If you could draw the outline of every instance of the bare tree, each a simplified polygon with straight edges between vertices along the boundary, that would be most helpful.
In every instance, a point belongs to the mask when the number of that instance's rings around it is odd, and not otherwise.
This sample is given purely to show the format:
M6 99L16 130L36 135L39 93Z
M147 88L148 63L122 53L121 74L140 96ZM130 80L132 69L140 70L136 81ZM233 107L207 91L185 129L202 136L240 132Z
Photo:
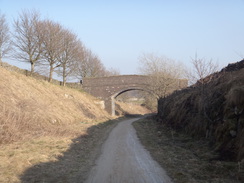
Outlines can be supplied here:
M110 69L106 69L106 71L105 75L108 76L115 76L120 75L120 71L118 69L112 68L108 68Z
M87 60L86 50L85 46L80 42L78 51L77 52L77 59L75 65L75 70L74 68L75 75L77 79L82 80L82 78L86 77L87 73L86 75L86 58Z
M217 72L219 67L218 64L211 59L207 60L204 58L198 58L197 52L194 58L191 58L191 62L193 67L192 69L188 69L186 72L186 74L188 78L192 85L193 84L197 82L197 81L201 84L205 83L204 82L204 78L214 73L215 72Z
M2 58L7 56L7 55L11 50L11 41L10 37L9 28L5 18L5 15L1 15L0 13L0 62L2 62Z
M89 77L101 77L106 76L106 69L101 61L97 55L92 54L88 53L89 56L90 54L88 61L89 67L86 69L88 69Z
M76 35L70 31L68 30L63 30L61 39L62 43L61 48L61 52L59 56L59 61L61 65L60 64L59 71L60 69L59 75L61 75L63 79L63 86L65 86L67 77L74 73L77 60L79 59L79 49L82 49L80 40L78 40Z
M42 50L41 44L42 46L42 40L40 26L40 16L38 12L34 10L30 11L24 11L20 14L18 19L14 21L14 29L15 27L14 36L15 39L14 44L15 48L17 48L14 57L19 60L25 62L27 62L31 64L31 73L35 72L34 71L35 65L41 58Z
M51 82L53 77L54 70L59 67L61 66L60 59L60 55L62 55L63 49L62 50L63 42L62 38L63 34L63 29L61 25L50 20L45 20L40 22L41 31L42 37L42 51L43 49L42 55L44 60L44 64L46 62L49 67L49 82Z
M150 76L147 82L147 89L151 91L158 99L163 98L179 87L179 79L181 78L182 74L182 67L181 63L175 61L166 57L162 56L157 56L154 54L143 54L139 59L140 63L140 67L139 69L141 73L142 74Z
M200 100L198 100L199 104L199 113L198 111L199 118L206 119L207 123L206 138L208 138L212 132L212 125L214 121L211 117L210 111L207 108L212 105L211 104L210 98L211 93L207 88L206 83L210 81L211 81L213 73L217 72L218 68L219 67L217 63L213 62L213 59L207 60L203 58L198 58L197 52L194 59L193 57L191 60L193 68L191 71L190 68L187 72L188 77L192 84L196 83L196 89L198 90L199 94Z
M80 79L87 77L99 77L106 76L106 69L98 57L91 52L92 51L84 47L81 49L80 50L80 58L78 61L77 65L77 69L76 74L77 72L77 77Z

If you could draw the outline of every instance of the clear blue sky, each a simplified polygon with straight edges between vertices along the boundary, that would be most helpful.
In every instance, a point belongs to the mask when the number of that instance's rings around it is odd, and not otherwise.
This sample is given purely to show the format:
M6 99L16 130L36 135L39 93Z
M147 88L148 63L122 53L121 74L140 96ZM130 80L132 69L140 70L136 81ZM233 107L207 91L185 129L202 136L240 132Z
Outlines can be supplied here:
M218 61L221 67L225 66L229 63L241 60L241 56L244 57L244 0L112 0L9 0L0 0L0 9L1 13L5 14L9 22L18 17L18 13L25 9L34 9L39 10L43 18L47 17L62 24L66 27L71 29L76 33L86 46L99 56L105 66L108 68L112 67L120 70L121 74L136 74L139 65L138 58L142 53L149 53L153 52L159 55L163 55L182 62L189 65L191 59L197 50L199 56Z

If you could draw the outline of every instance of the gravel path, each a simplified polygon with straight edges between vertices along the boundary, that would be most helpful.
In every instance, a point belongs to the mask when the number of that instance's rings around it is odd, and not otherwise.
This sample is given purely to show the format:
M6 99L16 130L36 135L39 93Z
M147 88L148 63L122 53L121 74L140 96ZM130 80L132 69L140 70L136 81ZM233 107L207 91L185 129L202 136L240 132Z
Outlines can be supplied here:
M135 130L131 124L140 118L135 118L120 122L111 132L108 138L103 145L102 148L101 154L97 160L95 165L92 169L87 180L84 182L89 183L171 183L170 178L166 174L164 170L159 166L157 162L153 160L147 150L146 151L137 138Z

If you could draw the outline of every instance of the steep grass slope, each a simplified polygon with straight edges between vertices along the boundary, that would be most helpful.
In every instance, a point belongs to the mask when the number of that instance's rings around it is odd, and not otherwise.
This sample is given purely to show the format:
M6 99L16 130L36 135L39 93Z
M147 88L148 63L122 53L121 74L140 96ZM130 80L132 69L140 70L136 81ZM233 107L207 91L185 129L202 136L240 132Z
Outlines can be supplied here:
M171 128L181 130L195 137L205 137L208 139L214 150L219 151L219 158L223 160L236 160L240 161L244 159L244 60L243 60L234 64L230 64L220 72L210 75L204 79L205 84L196 84L196 85L174 93L168 97L159 101L158 117L160 121L170 126Z
M23 71L10 65L1 63L0 65L7 65L7 70L0 66L0 182L73 182L83 182L89 170L94 163L96 157L100 152L99 148L111 130L119 121L119 119L109 120L113 118L107 112L102 109L97 99L81 91L48 83L46 81L25 76ZM127 107L125 103L122 107L131 108L137 113L143 113L147 112L141 107L134 106ZM17 73L18 71L24 74Z
M113 123L104 123L112 118L108 113L95 104L97 99L83 92L76 90L51 84L45 81L35 79L13 71L8 71L0 66L0 182L43 182L44 178L48 182L61 182L56 178L61 175L67 179L76 178L76 174L83 178L93 159L94 150ZM35 171L26 177L26 171L30 170L34 167L41 168L44 163L48 165L43 169L37 169L38 175ZM64 163L60 159L65 160Z
M25 139L43 136L71 136L73 137L81 133L86 127L90 125L89 123L97 121L103 121L110 118L109 114L94 103L95 99L89 95L76 90L54 85L47 82L38 80L13 72L8 71L0 67L0 144L4 144Z

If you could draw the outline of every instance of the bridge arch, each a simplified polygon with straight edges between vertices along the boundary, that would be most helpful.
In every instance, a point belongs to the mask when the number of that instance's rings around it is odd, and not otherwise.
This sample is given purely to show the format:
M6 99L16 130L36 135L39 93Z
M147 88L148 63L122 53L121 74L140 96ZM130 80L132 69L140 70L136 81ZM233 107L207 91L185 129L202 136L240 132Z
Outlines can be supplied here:
M150 93L154 95L152 92L145 88L135 87L130 87L132 88L128 87L130 88L125 88L118 92L117 92L110 96L111 100L111 112L112 116L115 116L115 111L116 111L115 107L115 103L116 97L118 97L120 95L129 91L136 91L134 90L144 91Z
M115 115L115 105L114 101L117 96L125 92L133 90L141 90L151 92L147 90L147 89L150 84L150 77L142 75L121 75L117 76L104 77L94 78L84 78L82 84L82 86L83 90L100 99L104 101L105 107L105 108L110 114ZM179 86L178 89L182 88L187 86L187 82L183 83L179 82Z

